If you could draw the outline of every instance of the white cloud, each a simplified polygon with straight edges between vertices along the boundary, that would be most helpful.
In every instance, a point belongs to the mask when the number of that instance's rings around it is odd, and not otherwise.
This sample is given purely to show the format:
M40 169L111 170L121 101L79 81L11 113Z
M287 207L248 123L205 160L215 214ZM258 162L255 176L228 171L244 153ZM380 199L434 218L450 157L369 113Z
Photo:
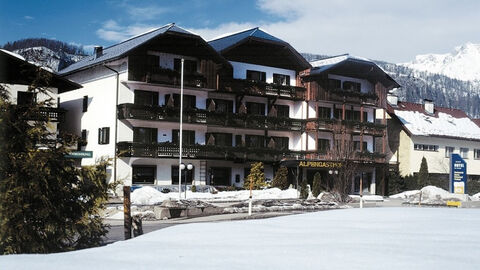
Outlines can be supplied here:
M33 20L34 18L34 17L26 15L23 17L23 18L27 20Z
M97 36L104 40L118 42L125 40L134 36L148 31L158 27L157 25L135 24L127 26L123 26L119 25L115 20L109 20L104 23L102 27L96 31Z
M345 53L395 62L403 62L411 60L416 54L432 52L448 52L455 46L469 41L480 42L480 27L480 17L477 12L480 8L480 1L454 0L426 0L422 1L410 0L399 1L369 0L356 1L350 0L322 1L314 0L257 0L257 7L266 13L279 17L280 21L272 22L253 21L249 22L229 22L213 28L193 29L207 39L225 32L234 32L245 28L259 26L276 36L288 42L300 52L307 52L334 55Z

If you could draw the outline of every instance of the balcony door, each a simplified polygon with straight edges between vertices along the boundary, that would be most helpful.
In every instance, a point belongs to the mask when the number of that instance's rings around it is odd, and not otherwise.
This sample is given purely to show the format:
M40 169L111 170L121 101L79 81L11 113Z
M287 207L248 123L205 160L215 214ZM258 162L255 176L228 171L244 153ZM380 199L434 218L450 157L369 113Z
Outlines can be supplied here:
M211 167L210 170L210 185L221 186L230 186L231 184L231 168L227 167Z
M152 143L156 143L157 141L157 136L158 132L156 128L155 128L154 128L134 127L133 131L134 131L133 137L133 141L139 143L148 143L146 144Z
M139 90L135 90L134 93L134 104L138 105L149 106L158 106L158 102L159 98L158 92L147 91Z

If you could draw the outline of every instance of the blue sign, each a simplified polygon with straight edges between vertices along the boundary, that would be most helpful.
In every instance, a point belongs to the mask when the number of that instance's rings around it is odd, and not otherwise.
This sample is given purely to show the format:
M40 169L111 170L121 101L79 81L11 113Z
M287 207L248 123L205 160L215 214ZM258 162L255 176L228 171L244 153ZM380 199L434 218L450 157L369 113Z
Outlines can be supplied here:
M458 194L465 194L467 191L467 164L460 155L456 154L451 154L450 161L450 192Z

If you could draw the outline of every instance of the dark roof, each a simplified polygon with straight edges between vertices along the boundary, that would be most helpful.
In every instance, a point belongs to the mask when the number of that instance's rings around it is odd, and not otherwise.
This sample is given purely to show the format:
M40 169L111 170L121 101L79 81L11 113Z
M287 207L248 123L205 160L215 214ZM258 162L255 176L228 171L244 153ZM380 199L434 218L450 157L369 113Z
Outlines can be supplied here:
M48 74L52 79L49 85L43 85L46 86L50 86L58 88L59 93L82 88L81 85L64 78L52 72L28 62L22 58L22 57L7 51L0 49L0 83L12 84L29 85L37 78L38 72Z
M431 115L425 111L424 106L423 104L407 102L403 102L399 101L396 106L391 106L393 105L389 104L388 103L387 110L390 114L394 114L394 110L403 111L410 111L422 113L427 115ZM463 111L458 109L435 106L434 107L434 113L433 117L438 117L438 113L443 113L448 114L455 118L469 118L469 116ZM480 119L471 119L474 120L480 120Z
M217 51L221 52L230 47L240 42L245 39L252 37L268 40L281 43L286 43L286 42L271 35L256 27L256 28L249 29L244 31L229 35L225 36L209 41L209 44Z
M341 55L310 62L313 67L308 75L302 77L307 81L312 81L319 77L323 76L324 74L328 73L350 77L363 78L373 81L381 82L386 88L396 88L401 86L382 69L372 61L368 59L359 57L355 57L348 54L344 54Z
M140 35L136 36L117 44L103 49L102 53L98 58L92 55L85 58L80 61L69 66L59 71L60 74L65 75L96 65L123 57L128 53L134 49L157 37L161 36L164 34L178 34L193 37L198 39L210 50L213 57L216 61L229 65L227 61L222 57L212 48L201 37L175 25L176 24L172 23L150 31Z
M480 127L480 119L476 118L478 119L472 119L472 121Z
M254 60L253 64L263 64L260 59L261 58L266 59L266 57L277 58L274 62L278 65L283 65L280 67L285 67L285 61L289 61L294 63L286 65L298 71L307 69L311 67L309 63L290 44L278 38L273 36L257 27L243 31L209 41L209 44L216 50L228 59L233 61L240 60L238 59L232 58L232 51L239 51L237 48L247 44L254 44L246 50L241 52L240 54L245 54L245 51L249 51L253 53L251 49L257 49L262 46L266 48L266 52L260 52L258 56L249 57L248 55L241 55L239 59ZM283 63L277 61L283 57L280 55L275 55L275 51L282 53L284 58L290 58L288 59L283 59ZM284 51L285 48L289 51L288 56ZM261 61L259 62L254 61L256 60Z

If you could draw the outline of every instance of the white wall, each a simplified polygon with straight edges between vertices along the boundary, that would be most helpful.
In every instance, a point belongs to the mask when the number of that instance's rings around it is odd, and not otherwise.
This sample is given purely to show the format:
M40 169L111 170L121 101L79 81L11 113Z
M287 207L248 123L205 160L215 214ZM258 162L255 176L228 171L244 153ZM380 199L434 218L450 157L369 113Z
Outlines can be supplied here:
M399 162L409 162L410 175L419 171L422 158L425 157L427 161L428 167L430 173L434 173L449 174L449 168L450 158L445 157L445 147L448 146L455 148L453 153L460 154L460 148L469 148L468 156L465 160L467 164L467 174L480 175L480 159L474 159L474 149L480 149L480 142L476 141L463 140L435 137L412 136L411 155L407 161L403 160ZM413 149L414 145L416 144L439 145L438 151L419 151Z
M239 62L229 61L233 67L233 77L236 79L246 79L246 71L249 70L261 71L266 73L266 83L273 83L273 73L279 74L286 75L290 76L290 86L296 86L296 72L293 70L272 67Z

